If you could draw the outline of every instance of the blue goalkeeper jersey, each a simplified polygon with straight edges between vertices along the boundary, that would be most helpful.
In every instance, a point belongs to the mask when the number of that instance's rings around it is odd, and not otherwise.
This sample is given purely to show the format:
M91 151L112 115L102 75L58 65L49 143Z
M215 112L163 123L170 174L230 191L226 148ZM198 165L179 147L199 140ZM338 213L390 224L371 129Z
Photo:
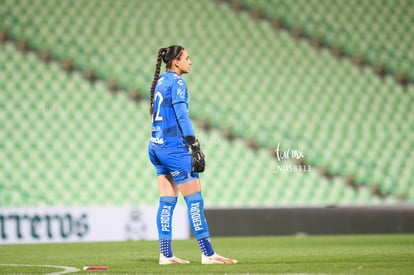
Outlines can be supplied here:
M150 144L154 149L159 148L172 149L186 146L185 137L188 136L194 136L194 133L189 116L188 109L188 95L185 80L180 76L178 76L175 72L167 71L159 77L154 90L154 106L152 118L152 134L150 140Z

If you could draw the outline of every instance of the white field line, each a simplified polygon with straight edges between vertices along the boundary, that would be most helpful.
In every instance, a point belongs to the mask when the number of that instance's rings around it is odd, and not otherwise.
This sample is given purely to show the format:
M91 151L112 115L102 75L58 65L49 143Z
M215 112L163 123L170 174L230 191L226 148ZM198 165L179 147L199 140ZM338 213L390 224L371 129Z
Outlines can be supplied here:
M0 266L6 266L25 267L47 267L59 269L63 269L63 271L50 273L46 273L46 275L58 275L71 273L79 271L79 269L74 267L63 266L51 265L41 265L23 264L6 264L0 263Z

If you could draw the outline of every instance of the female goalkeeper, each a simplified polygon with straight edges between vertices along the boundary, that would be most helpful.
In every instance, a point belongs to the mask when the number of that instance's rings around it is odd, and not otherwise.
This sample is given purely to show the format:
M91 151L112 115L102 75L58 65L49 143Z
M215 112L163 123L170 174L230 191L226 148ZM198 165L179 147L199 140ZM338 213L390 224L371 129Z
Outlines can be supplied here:
M150 113L152 117L152 133L149 144L149 157L155 168L158 178L158 186L160 195L159 208L157 214L157 221L160 249L160 256L159 263L163 265L168 264L186 264L190 261L180 259L174 256L171 245L172 235L172 218L179 191L183 195L188 209L188 216L192 230L202 253L201 264L235 264L236 260L223 257L215 253L211 244L207 222L204 215L204 207L200 184L199 173L204 171L205 163L204 156L192 127L188 112L188 96L186 84L181 75L189 72L192 63L186 49L177 45L173 45L166 48L159 49L155 72L150 94ZM160 76L160 69L162 61L166 64L166 72Z

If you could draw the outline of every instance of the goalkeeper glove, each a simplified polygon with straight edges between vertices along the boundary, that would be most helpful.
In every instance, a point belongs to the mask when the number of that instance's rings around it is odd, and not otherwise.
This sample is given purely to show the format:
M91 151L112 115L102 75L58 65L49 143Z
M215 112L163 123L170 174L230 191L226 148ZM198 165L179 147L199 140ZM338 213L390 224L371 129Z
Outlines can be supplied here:
M205 158L204 154L201 150L199 141L193 136L186 136L185 139L187 143L190 147L191 148L192 162L192 171L197 172L203 172L205 169Z

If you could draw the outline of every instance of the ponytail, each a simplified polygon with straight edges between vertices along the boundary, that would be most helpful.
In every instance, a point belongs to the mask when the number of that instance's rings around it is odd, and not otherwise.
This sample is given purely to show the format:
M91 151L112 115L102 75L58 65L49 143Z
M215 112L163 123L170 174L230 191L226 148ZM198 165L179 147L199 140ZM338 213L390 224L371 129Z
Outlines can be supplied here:
M156 67L152 84L150 91L150 112L151 116L153 114L154 106L154 93L155 87L159 77L160 73L161 64L162 62L166 63L166 67L167 69L171 67L173 59L177 58L179 59L184 49L182 46L177 45L173 45L166 48L159 48L158 53Z
M156 67L152 84L150 91L150 112L151 116L153 114L154 104L154 93L155 87L159 77L162 60L163 60L166 52L167 52L167 48L160 48L158 51L158 55L157 60Z

